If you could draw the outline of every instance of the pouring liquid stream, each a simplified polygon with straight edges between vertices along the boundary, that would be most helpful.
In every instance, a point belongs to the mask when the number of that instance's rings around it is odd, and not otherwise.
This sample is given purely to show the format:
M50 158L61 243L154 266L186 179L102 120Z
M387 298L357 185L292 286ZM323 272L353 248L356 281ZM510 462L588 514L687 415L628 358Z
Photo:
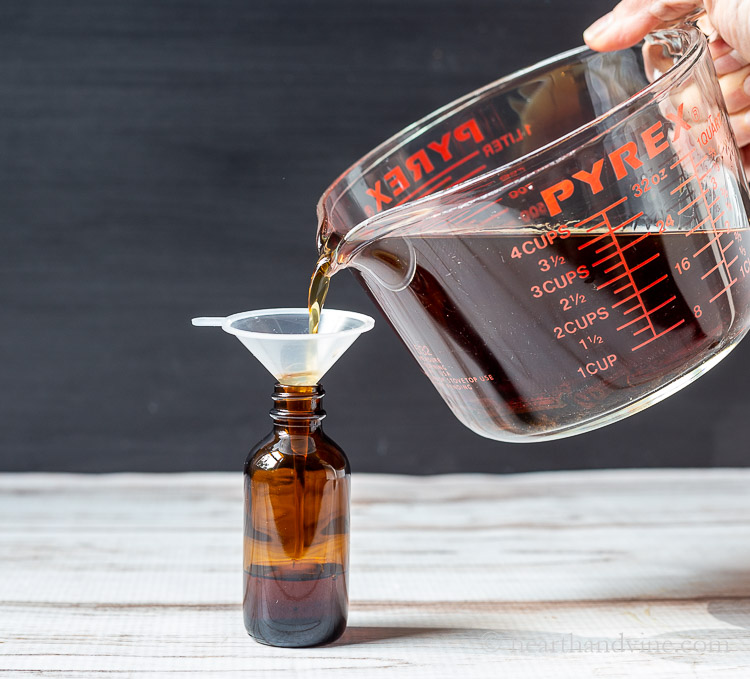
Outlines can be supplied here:
M293 460L293 469L294 507L292 514L296 521L293 534L294 540L288 552L294 568L299 561L304 559L309 543L305 529L305 469L308 451L307 447L308 443L307 438L301 437L303 449L296 451ZM327 274L329 267L329 260L323 256L319 261L311 280L308 296L309 333L313 334L317 333L323 306L328 290L330 278Z
M330 280L329 272L330 268L330 255L325 253L319 258L314 272L311 278L308 294L309 333L313 334L318 332L321 314L328 291Z

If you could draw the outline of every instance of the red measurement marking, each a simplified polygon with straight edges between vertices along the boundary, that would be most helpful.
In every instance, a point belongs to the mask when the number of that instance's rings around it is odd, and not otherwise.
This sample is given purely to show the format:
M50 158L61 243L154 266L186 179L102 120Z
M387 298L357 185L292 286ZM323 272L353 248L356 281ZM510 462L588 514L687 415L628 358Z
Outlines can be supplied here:
M455 163L441 171L441 172L430 179L417 189L396 203L396 206L401 205L420 193L436 180L444 176L452 170L479 155L479 150L478 150L464 157Z
M674 163L670 167L671 170L689 158L690 158L694 166L695 166L694 160L691 157L697 149L693 148L690 152L681 157Z
M576 229L585 224L600 216L606 219L605 213L624 202L627 200L627 196L613 203L594 214L583 220L579 222L571 228ZM591 227L588 231L598 227ZM602 224L598 224L597 226L600 226L605 223L603 221Z
M487 203L482 202L479 208L468 214L452 222L457 225L465 222L471 219L485 210L489 209L497 203L493 202ZM508 211L508 208L505 208L500 211L494 214L493 216L498 216Z
M613 247L614 243L611 242L607 244L603 246L602 246L596 250L595 249L595 254L598 254L609 248Z
M702 198L705 198L705 189L693 200L678 211L678 215L682 215L682 214L696 203Z
M720 238L721 233L717 232L714 225L714 232L717 234L716 237L721 255L721 261L707 273L702 277L702 281L711 273L719 268L723 264L724 270L730 282L718 293L709 300L709 304L713 302L724 293L728 292L731 287L737 282L737 278L733 278L729 267L737 261L739 256L735 256L735 258L728 262L726 258L726 251L730 249L735 242L734 237L727 247L723 249Z
M440 190L445 186L451 181L452 177L450 175L442 180L442 181L430 188L430 190L424 193L420 198L423 198L433 194Z
M723 264L720 260L719 262L702 276L701 275L701 280L703 280L715 271Z
M670 190L670 195L673 195L680 190L687 184L695 178L694 176L690 176L686 179L679 185L671 191Z
M712 303L719 297L723 294L727 292L737 281L737 279L733 279L730 283L729 285L728 285L713 297L709 300L709 303Z
M633 311L639 308L640 308L640 304L637 304L632 307L624 312L623 311L623 315L627 315Z
M605 215L605 221L586 230L591 231L602 226L606 226L608 230L604 233L600 234L578 247L579 251L596 242L608 237L631 223L645 214L640 212L622 223L616 227L613 228ZM612 204L616 205L622 202L622 200ZM615 243L615 244L619 251L619 245Z
M577 248L581 250L604 239L610 240L609 244L600 244L595 251L598 255L611 247L615 251L609 252L594 262L591 267L609 263L602 272L608 274L623 267L623 272L598 285L595 289L602 290L626 278L625 283L612 291L616 295L630 288L632 292L623 299L617 301L611 308L614 309L629 302L636 302L624 311L624 316L636 315L622 323L616 330L621 331L643 321L644 325L633 332L633 338L650 331L651 337L632 349L633 352L684 323L684 318L662 332L657 332L651 316L677 299L675 294L650 309L646 307L643 295L649 289L670 278L668 274L664 274L643 288L637 286L634 275L637 271L660 257L661 253L657 252L632 267L625 258L626 251L652 234L647 232L622 247L616 233L643 215L640 213L615 226L610 221L608 211L624 201L620 200L578 224L594 222L586 231L590 232L605 226L607 232L598 234Z
M493 214L489 217L485 219L480 222L479 223L480 226L485 224L490 221L493 220L497 219L497 217L503 214L508 211L508 208L504 208L504 209L497 213Z
M682 319L676 323L663 331L657 334L640 344L633 348L632 351L635 351L655 340L663 336L681 325L685 322L685 319Z
M597 291L624 277L629 276L636 271L660 256L660 253L657 253L635 266L630 268L624 273L604 283L597 287ZM635 289L636 287L631 277L630 281ZM622 253L622 251L617 244L618 251ZM626 269L628 265L625 263Z
M612 306L613 309L628 301L637 295L646 291L668 278L668 274L664 274L664 275L655 281L648 285L640 289L640 291L633 293ZM616 293L625 288L622 288L613 292Z
M696 252L693 254L693 258L697 257L698 256L715 242L719 240L719 235L717 235L702 247Z
M698 198L702 198L708 216L711 220L711 229L709 233L714 233L714 238L696 252L692 257L696 257L703 252L714 243L718 243L718 248L720 256L720 261L702 276L700 280L704 280L710 275L723 267L729 282L724 288L710 299L708 303L712 303L718 298L729 291L738 280L731 275L730 267L738 260L739 256L735 256L731 261L727 261L726 252L736 243L734 238L724 247L720 239L722 234L715 226L724 214L724 209L715 218L711 214L711 210L719 200L719 194L709 204L704 187ZM697 174L697 165L695 159L691 157L694 174ZM708 171L702 176L703 180L714 168L713 163ZM680 214L690 207L691 203L680 211ZM698 226L702 225L706 221L705 219ZM705 155L700 162L706 159ZM695 228L690 233L694 232Z
M645 213L641 212L623 222L616 227L612 228L607 220L606 225L609 230L611 227L613 232L619 230L623 228L642 216ZM597 227L591 227L588 231L592 230Z
M617 328L617 331L621 330L638 321L648 317L653 313L662 308L677 298L673 296L668 299L650 310L644 312L642 315L635 318ZM634 337L635 336L649 329L649 326L647 326L634 333ZM637 305L636 308L639 306L641 305Z
M630 242L626 246L621 248L623 252L639 243L650 235L650 233L646 233L634 241ZM616 256L617 256L618 252L614 252L609 255L598 260L591 265L596 266ZM606 247L608 248L613 246L613 243L611 243ZM605 248L601 248L595 252L597 253Z
M689 231L684 235L688 236L692 234L697 230L711 218L710 215L709 216L705 218Z
M623 273L612 279L611 279L605 283L600 285L596 288L598 290L597 291L602 289L606 287L612 283L624 277L629 276L630 271L627 271Z
M481 165L459 179L454 182L453 186L460 184L479 173L487 169L487 165Z

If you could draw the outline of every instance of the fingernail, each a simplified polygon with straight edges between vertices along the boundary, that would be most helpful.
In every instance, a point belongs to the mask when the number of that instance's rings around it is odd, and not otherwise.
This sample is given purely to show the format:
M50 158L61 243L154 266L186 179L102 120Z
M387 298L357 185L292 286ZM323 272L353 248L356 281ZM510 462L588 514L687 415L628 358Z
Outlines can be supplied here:
M614 17L612 11L600 18L585 30L583 34L584 40L587 42L594 40L603 33L605 32L612 22Z
M749 111L745 113L744 118L744 122L747 127L750 128L750 111Z
M743 87L744 93L749 96L750 96L750 76L749 76L744 80Z

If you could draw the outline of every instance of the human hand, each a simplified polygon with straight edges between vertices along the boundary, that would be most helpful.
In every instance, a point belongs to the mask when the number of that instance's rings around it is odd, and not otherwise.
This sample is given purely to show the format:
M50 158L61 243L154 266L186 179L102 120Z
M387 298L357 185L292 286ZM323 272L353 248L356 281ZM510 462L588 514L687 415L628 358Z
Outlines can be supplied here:
M704 8L707 14L698 21L698 25L709 37L709 46L730 117L730 121L739 145L746 170L750 168L750 0L622 0L612 11L590 26L584 33L584 40L590 48L599 51L608 51L626 48L643 39L647 33L673 23L698 8Z

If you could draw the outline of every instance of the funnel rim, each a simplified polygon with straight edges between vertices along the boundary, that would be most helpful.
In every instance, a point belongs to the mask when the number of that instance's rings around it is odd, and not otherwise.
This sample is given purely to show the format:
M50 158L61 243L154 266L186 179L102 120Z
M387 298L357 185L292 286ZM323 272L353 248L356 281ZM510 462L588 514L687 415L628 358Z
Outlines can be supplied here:
M275 340L288 342L293 341L309 341L313 337L327 338L359 335L372 329L375 323L373 318L362 313L336 309L323 308L321 315L345 316L359 321L362 326L334 332L282 334L244 330L232 327L232 323L238 320L251 317L259 317L275 315L305 315L309 313L306 307L293 308L283 307L279 308L264 309L241 312L225 317L221 326L224 331L238 337L261 339L265 341Z

